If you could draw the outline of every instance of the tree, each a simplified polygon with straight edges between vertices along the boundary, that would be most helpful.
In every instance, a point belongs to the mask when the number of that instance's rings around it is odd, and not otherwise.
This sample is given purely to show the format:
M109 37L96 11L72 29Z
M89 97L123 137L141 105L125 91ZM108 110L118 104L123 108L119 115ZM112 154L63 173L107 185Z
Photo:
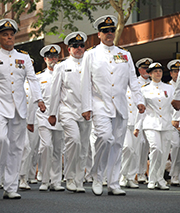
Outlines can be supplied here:
M41 0L34 0L36 1L28 0L0 0L0 4L1 2L3 6L8 5L8 9L3 11L4 12L0 15L0 19L4 18L10 13L13 11L14 18L19 25L20 23L20 17L25 11L28 5L28 9L27 12L28 14L34 11L35 9L36 11L36 7L37 3Z
M37 13L38 18L38 22L32 24L33 28L37 29L38 30L31 32L37 36L42 32L50 34L58 34L58 26L56 26L56 25L51 28L49 32L46 32L46 27L52 23L58 20L58 16L60 12L63 14L63 19L68 19L69 23L64 25L64 29L71 29L69 30L74 31L78 30L76 26L74 26L74 21L79 20L83 20L83 15L87 16L91 23L92 22L94 21L93 14L93 12L98 10L98 6L107 10L110 6L112 6L118 14L118 21L116 33L114 42L116 46L117 45L125 25L130 16L131 13L137 0L126 0L124 4L124 0L79 0L75 1L67 0L52 0L49 2L50 6L47 10L40 10L38 14ZM127 9L125 10L124 8L126 5ZM63 34L60 35L63 36Z
M68 21L68 24L64 24L63 28L64 30L68 29L72 31L76 31L79 29L73 24L78 20L83 20L83 16L87 16L90 22L94 22L93 12L98 10L99 6L100 7L107 10L108 8L112 6L118 14L118 21L116 33L114 42L116 46L117 45L125 25L131 14L133 10L135 3L139 1L137 0L79 0L75 1L69 0L51 0L48 2L50 6L46 9L40 9L37 14L38 20L32 24L32 28L34 28L31 33L31 37L33 35L38 36L42 33L51 35L54 34L59 34L60 30L56 24L47 30L47 27L51 25L49 24L56 23L61 12L63 19ZM20 24L20 16L25 10L26 5L29 5L28 9L28 13L30 13L36 9L36 5L41 0L15 0L17 1L11 0L0 0L0 4L1 3L5 5L9 3L11 5L10 9L2 14L1 18L5 17L9 12L13 10L15 15L14 14L14 19ZM63 34L59 35L63 37ZM141 0L144 2L146 0Z

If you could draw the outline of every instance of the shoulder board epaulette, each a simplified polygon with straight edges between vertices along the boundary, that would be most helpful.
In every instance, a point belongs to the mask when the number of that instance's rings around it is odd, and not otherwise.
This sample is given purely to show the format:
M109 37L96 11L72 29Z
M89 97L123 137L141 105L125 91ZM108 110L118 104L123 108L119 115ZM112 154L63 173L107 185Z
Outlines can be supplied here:
M95 45L87 49L85 50L88 51L92 49L96 48L96 45Z
M28 52L25 52L27 51L17 49L17 51L24 54L28 54Z
M142 86L143 87L144 87L150 84L151 83L147 83Z
M45 68L44 70L37 72L36 75L38 75L45 72Z
M119 48L123 50L128 51L128 50L120 46L116 46Z

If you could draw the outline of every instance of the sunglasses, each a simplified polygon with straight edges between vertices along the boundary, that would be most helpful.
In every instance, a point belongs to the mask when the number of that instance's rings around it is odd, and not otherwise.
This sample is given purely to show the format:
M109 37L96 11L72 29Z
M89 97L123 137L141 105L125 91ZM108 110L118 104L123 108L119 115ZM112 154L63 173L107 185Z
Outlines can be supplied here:
M77 48L80 46L82 48L86 47L84 46L86 45L82 43L78 44L76 43L71 45L70 46L70 47Z
M52 58L50 59L54 58L58 58L59 56L60 55L52 54L48 54L50 55L45 55L46 58Z
M114 33L116 29L117 28L104 28L106 29L102 29L99 31L105 34L109 32Z

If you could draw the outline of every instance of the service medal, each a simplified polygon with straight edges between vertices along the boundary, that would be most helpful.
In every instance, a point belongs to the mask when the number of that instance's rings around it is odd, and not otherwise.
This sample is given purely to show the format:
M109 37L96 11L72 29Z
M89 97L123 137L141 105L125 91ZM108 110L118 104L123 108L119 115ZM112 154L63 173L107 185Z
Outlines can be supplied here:
M24 60L16 59L15 60L15 67L17 68L21 68L19 69L23 68L24 69L25 68L24 64Z
M164 91L165 96L167 99L168 96L167 91Z
M128 61L127 55L123 55L122 53L118 53L118 54L113 56L115 63L127 63Z

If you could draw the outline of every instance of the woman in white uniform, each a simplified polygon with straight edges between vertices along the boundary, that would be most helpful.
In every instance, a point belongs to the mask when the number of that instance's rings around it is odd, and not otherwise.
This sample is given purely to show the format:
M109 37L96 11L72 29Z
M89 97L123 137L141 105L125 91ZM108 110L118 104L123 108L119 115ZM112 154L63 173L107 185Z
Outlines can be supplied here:
M149 157L150 161L149 174L149 179L148 188L153 189L156 187L160 189L168 190L170 188L166 184L166 182L163 176L164 176L165 165L170 151L171 140L172 134L172 126L171 122L172 118L172 113L173 109L171 105L171 102L173 98L174 89L172 85L166 84L161 81L163 74L163 68L161 64L157 62L150 65L147 71L152 79L152 82L142 87L142 93L145 100L146 106L146 112L142 115L138 115L136 126L134 133L136 137L141 127L141 123L146 136L149 143L150 151Z

